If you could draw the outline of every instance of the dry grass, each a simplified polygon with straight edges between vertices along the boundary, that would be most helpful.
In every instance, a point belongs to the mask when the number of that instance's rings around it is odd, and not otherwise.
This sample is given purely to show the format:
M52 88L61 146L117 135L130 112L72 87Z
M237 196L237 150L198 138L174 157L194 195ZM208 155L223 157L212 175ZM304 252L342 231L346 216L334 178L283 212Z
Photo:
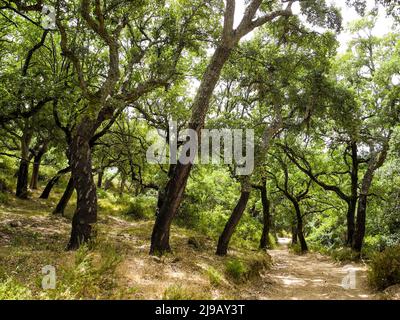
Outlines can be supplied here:
M66 210L66 217L56 217L50 214L60 194L54 193L49 200L38 200L39 193L34 193L30 201L19 200L11 196L7 204L0 207L0 282L10 278L30 290L31 298L38 299L48 298L77 299L121 299L236 299L249 297L258 286L256 278L240 283L231 280L225 271L227 261L233 257L251 265L261 265L257 261L265 260L268 255L257 251L232 250L230 257L222 258L214 255L215 241L182 228L173 227L171 233L171 245L175 252L159 259L148 255L153 221L130 221L118 214L118 210L122 210L123 206L119 208L108 203L106 199L101 200L95 247L90 253L85 253L85 261L84 268L77 259L82 253L64 252L70 229L70 219L74 209L73 200ZM40 285L42 276L41 268L46 265L54 265L58 273L56 292L43 292ZM197 248L187 242L190 237L200 239L202 246ZM209 276L212 269L213 276Z

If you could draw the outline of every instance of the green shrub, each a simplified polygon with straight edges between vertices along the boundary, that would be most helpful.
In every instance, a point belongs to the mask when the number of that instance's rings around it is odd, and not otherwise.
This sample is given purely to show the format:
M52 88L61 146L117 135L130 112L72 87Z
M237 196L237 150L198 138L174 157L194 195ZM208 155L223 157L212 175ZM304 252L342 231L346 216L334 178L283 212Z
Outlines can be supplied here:
M301 249L301 245L298 243L296 244L291 244L289 248L290 252L291 252L297 255L302 255L303 253Z
M386 248L383 252L377 253L372 257L370 264L370 269L368 275L369 282L371 286L377 289L382 290L388 287L396 284L400 284L400 246Z
M144 220L152 218L155 214L156 206L156 200L154 197L142 196L138 196L133 199L130 203L126 212L126 215L135 220Z
M239 282L247 280L246 278L246 274L247 274L249 270L245 264L241 261L240 260L235 258L227 261L225 266L227 275L231 277L234 281Z
M227 261L225 266L226 274L236 282L243 282L259 278L261 272L265 270L270 268L272 264L272 259L268 254L264 253L263 254L252 256L244 261L239 260L238 258L234 258Z
M0 192L0 204L7 204L9 200L8 194L6 193Z
M216 287L220 285L222 283L223 279L222 275L214 268L210 266L206 271L206 273L209 279L211 285L215 286Z
M334 260L341 262L347 262L356 261L360 259L360 255L359 253L352 250L351 248L345 247L346 248L341 248L334 250L331 251L331 255Z
M15 278L8 277L1 281L0 282L0 300L23 300L32 299L32 294L31 290L25 287L14 279Z

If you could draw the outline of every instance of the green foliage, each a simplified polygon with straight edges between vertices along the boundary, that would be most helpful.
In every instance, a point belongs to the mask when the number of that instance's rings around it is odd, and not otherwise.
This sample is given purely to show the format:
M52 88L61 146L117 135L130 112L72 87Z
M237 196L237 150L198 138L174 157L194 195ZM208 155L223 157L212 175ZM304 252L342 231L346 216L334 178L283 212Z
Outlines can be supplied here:
M291 244L289 248L291 252L297 255L302 255L303 253L301 249L301 245L298 243L296 244Z
M227 261L225 266L225 270L228 276L232 278L233 280L237 282L241 282L246 281L246 275L249 271L246 265L240 260L236 258L235 259L231 259Z
M214 268L210 266L206 269L206 273L212 286L217 287L222 283L223 279L223 277L219 271Z
M400 284L400 245L399 246L387 248L382 252L374 254L369 264L370 268L368 276L369 281L372 286L377 289L382 290L392 285Z
M225 271L228 276L235 282L240 283L259 278L261 272L267 270L271 267L272 261L269 255L265 253L260 254L252 255L244 259L234 258L229 259L225 264Z
M150 219L155 216L156 206L156 199L153 197L143 196L139 196L132 199L125 214L129 217L135 220L143 220Z
M331 255L336 261L343 262L347 262L356 261L360 259L360 254L352 250L351 248L345 247L346 248L342 248L336 249L331 251Z
M13 278L12 277L8 277L4 279L0 279L0 300L27 300L32 299L32 294L31 290L20 283Z
M83 246L75 253L75 261L73 265L63 267L60 274L57 278L56 289L47 291L41 294L41 298L48 299L95 299L106 294L111 298L115 293L113 291L115 287L116 276L115 272L118 265L121 261L121 257L116 251L114 247L105 244L98 248L96 252L89 250L88 246Z

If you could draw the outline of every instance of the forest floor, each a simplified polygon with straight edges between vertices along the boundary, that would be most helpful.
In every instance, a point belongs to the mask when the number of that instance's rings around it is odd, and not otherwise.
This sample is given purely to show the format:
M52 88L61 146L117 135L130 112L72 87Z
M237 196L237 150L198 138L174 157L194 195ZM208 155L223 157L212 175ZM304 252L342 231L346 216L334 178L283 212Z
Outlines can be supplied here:
M367 266L357 263L353 263L344 265L333 262L331 258L317 253L309 253L305 255L297 255L290 252L287 247L288 239L280 239L280 247L274 250L270 250L269 253L273 258L274 264L268 275L275 283L274 287L265 298L274 299L293 299L297 300L316 299L333 299L337 300L364 299L377 299L376 295L369 290L367 282ZM347 289L342 286L343 279L351 273L355 276L354 287L347 283L351 287Z
M151 230L153 221L135 221L121 217L118 207L100 200L97 246L91 251L69 252L64 251L69 236L71 215L73 211L73 205L69 206L65 217L57 217L50 214L59 196L55 194L48 200L37 199L38 194L33 194L31 200L25 201L16 199L11 196L7 204L0 204L0 296L6 292L6 298L59 299L256 299L377 299L375 295L368 290L366 283L366 266L352 263L351 265L356 275L356 289L346 289L342 288L342 281L348 272L349 266L336 263L329 257L314 253L298 256L287 249L284 238L278 248L267 253L254 249L234 247L230 250L228 257L219 257L214 254L215 240L189 230L174 226L171 233L171 245L175 252L160 258L148 256ZM227 264L234 259L238 259L255 268L256 276L234 279L227 271ZM42 269L46 265L55 266L57 273L57 288L52 291L43 291L41 287ZM199 246L188 244L193 235L199 242Z

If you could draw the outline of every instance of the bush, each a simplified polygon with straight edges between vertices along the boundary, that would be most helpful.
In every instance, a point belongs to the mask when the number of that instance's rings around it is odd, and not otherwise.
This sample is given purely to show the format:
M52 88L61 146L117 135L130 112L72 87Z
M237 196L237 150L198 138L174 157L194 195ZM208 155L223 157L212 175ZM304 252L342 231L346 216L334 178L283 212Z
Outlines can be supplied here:
M241 261L238 259L232 259L226 262L226 272L234 281L239 282L247 280L246 278L246 274L247 274L249 270L245 264Z
M156 200L154 197L142 196L138 196L131 201L126 212L126 215L133 219L138 220L144 220L152 218L155 214L156 206Z
M32 299L32 294L31 290L25 287L18 282L13 278L10 277L0 282L0 300L25 300Z
M334 260L341 262L349 262L356 261L360 259L360 255L359 253L352 250L351 248L345 247L346 248L342 248L334 250L331 251L331 255Z
M223 279L222 275L214 268L213 267L209 267L206 271L207 276L208 276L211 286L212 285L216 287L220 285L222 283Z
M225 266L226 274L236 282L243 282L258 278L263 270L269 269L272 263L271 257L267 254L264 253L259 255L253 256L245 261L242 261L237 258L234 258L227 261Z
M7 194L8 193L4 193L0 192L0 204L7 204L9 200L9 198Z
M368 278L371 286L377 289L382 290L388 287L396 284L400 284L400 246L388 248L382 252L375 254L372 258L370 264L370 269L368 274Z
M303 253L301 249L301 245L298 243L296 244L291 244L289 249L290 251L291 252L297 255L302 255Z

